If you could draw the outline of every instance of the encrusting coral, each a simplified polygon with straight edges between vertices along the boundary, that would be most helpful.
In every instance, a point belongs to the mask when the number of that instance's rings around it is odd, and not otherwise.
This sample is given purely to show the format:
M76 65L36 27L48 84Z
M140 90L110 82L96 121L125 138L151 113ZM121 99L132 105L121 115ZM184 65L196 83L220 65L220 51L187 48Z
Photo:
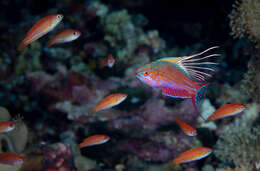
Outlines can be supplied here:
M245 36L246 35L248 35L251 40L255 42L256 41L259 45L260 41L260 1L258 0L242 0L240 1L236 1L232 8L234 8L229 16L230 20L230 25L232 30L231 35L232 35L236 38L237 37L241 38Z
M216 157L223 161L228 162L226 161L233 162L236 166L245 165L251 165L252 163L259 162L260 160L260 126L251 128L250 127L246 128L241 128L238 126L235 127L227 130L222 134L220 136L218 141L217 142L214 153Z

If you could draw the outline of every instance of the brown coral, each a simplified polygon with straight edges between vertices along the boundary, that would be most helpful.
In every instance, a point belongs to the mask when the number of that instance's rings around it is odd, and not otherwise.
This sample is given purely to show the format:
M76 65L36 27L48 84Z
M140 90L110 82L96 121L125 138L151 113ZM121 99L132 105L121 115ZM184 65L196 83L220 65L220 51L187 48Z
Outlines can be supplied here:
M232 35L236 38L237 37L241 38L245 36L247 34L252 41L260 43L260 0L242 0L240 1L236 1L232 8L234 8L229 16L230 20L230 25L232 30L231 35Z

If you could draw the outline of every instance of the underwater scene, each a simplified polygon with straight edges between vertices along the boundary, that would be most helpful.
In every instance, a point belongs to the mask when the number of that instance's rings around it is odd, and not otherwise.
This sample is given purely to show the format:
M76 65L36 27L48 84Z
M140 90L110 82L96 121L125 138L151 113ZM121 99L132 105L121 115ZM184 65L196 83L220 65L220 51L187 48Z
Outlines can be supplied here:
M0 23L0 101L0 171L256 171L260 169L260 0L184 0L178 1L152 0L8 0L0 0Z

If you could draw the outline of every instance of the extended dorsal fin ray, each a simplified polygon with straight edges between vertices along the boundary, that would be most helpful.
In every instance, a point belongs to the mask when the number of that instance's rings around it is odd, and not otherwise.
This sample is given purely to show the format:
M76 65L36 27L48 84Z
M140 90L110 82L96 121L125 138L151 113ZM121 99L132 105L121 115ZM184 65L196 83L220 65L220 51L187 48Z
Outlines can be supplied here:
M214 46L205 50L202 52L188 56L180 57L168 57L160 59L157 61L164 62L165 62L173 64L178 67L184 72L186 73L186 75L195 80L201 82L201 81L205 81L209 78L212 77L212 74L208 73L207 71L215 72L216 71L212 68L206 66L208 65L213 66L219 64L214 62L203 61L204 59L208 59L208 58L220 56L220 54L213 54L205 56L200 56L203 54L209 51L210 50L218 48L218 46Z

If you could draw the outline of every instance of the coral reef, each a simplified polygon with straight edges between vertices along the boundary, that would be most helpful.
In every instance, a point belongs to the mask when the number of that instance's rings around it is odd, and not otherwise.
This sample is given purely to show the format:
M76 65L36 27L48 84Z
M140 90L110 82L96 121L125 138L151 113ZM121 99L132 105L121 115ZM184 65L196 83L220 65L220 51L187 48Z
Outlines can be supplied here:
M45 164L46 162L45 167L44 169L47 171L57 170L58 171L70 171L74 168L73 164L72 153L70 147L64 144L60 143L56 143L56 144L49 145L43 148L43 157Z
M260 50L258 49L256 49L252 54L252 56L248 64L248 70L246 74L245 74L241 84L241 89L250 97L256 102L259 103L260 101L258 92L260 91L260 86L259 88L260 82L260 74L259 76L260 71L258 65L259 67L260 61Z
M236 1L233 6L233 8L234 8L229 16L230 20L230 25L232 29L232 33L231 33L234 37L238 37L240 38L246 36L244 35L248 35L252 41L256 41L259 45L260 41L260 38L259 40L260 34L260 11L259 13L260 7L260 2L257 0L242 0L240 1Z
M256 127L240 128L240 126L237 126L233 128L228 130L222 134L220 136L218 141L217 142L214 153L218 158L224 162L233 162L236 166L245 165L249 165L256 162L260 161L260 144L259 146L260 138L260 130L259 132L260 127Z

